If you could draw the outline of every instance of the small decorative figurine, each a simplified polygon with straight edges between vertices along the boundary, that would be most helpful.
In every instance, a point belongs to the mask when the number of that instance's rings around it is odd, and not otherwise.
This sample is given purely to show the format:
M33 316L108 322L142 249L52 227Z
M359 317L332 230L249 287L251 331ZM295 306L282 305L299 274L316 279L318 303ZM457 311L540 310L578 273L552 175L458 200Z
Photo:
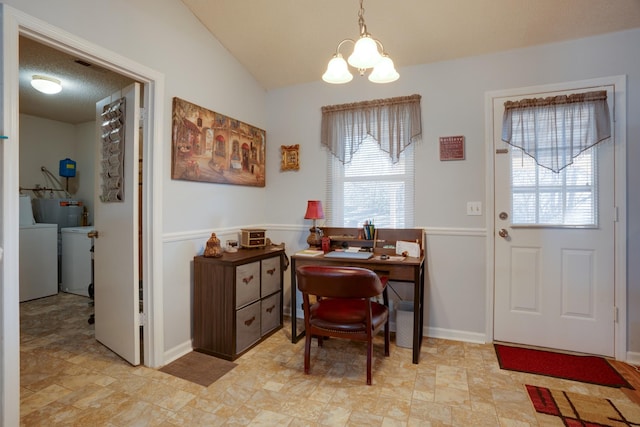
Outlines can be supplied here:
M204 251L204 257L219 257L223 256L223 251L221 247L220 241L217 237L215 233L212 233L209 239L206 244L206 247Z

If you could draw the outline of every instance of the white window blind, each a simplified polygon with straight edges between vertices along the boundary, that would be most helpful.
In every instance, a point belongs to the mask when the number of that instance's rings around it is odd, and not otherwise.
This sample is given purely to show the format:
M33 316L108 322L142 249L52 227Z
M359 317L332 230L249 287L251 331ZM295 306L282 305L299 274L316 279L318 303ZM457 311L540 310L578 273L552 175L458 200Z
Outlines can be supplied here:
M557 173L536 164L534 159L526 155L519 149L512 150L512 211L513 215L512 224L517 225L535 225L578 226L593 227L597 225L597 187L596 183L597 175L597 147L593 147L574 159L574 162Z
M372 137L366 137L350 162L345 164L328 151L327 196L325 214L329 226L344 227L362 227L364 221L371 221L379 228L409 228L414 226L414 146L412 145L404 149L400 155L398 162L394 163L387 153L382 150L377 142Z

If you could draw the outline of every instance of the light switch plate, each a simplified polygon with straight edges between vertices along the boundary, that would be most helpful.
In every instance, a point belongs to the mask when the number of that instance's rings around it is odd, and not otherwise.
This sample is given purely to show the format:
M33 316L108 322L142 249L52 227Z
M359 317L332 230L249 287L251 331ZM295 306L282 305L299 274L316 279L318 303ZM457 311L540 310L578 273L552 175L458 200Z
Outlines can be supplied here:
M482 202L478 201L469 201L471 202L467 202L467 215L473 216L477 216L482 215Z

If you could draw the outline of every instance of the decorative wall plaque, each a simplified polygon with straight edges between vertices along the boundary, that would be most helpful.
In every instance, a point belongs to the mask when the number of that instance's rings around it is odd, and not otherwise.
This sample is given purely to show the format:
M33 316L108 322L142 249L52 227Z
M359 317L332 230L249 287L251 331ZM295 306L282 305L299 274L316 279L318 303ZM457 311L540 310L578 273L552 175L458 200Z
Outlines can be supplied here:
M457 160L465 160L464 136L448 136L439 138L440 146L440 161Z
M287 146L283 145L281 147L281 171L294 170L299 170L299 143L294 145Z

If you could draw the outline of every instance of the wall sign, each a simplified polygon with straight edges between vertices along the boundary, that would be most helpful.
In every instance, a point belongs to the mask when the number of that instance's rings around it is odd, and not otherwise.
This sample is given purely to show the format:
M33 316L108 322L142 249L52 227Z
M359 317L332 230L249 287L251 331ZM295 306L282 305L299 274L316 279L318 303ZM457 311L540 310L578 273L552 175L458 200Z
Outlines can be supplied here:
M439 138L440 148L440 161L457 160L465 160L464 141L464 136L448 136Z

